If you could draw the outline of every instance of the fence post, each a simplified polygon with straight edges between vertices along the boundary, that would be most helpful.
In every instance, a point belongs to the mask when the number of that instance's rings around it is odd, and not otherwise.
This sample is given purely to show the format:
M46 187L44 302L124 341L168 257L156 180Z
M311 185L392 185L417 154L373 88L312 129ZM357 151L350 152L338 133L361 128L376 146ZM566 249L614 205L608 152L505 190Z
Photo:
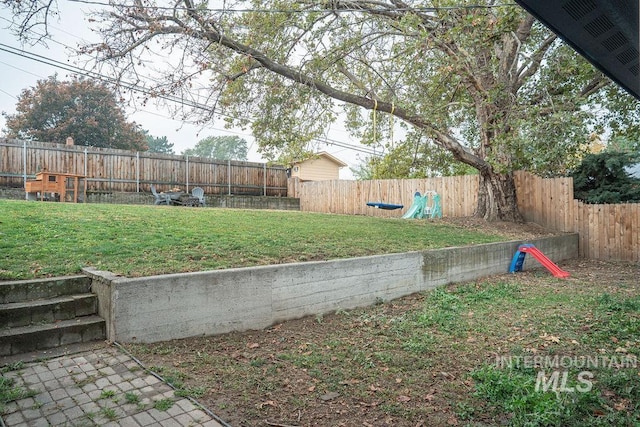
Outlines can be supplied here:
M88 159L88 152L86 147L85 146L84 153L84 168L85 184L86 187L86 179L88 171L88 163L87 165Z
M232 160L228 159L228 195L231 195L231 161Z
M267 186L267 176L266 167L266 163L264 163L263 166L263 184L264 182L263 191L263 196L266 196Z
M136 155L136 188L137 188L136 192L140 193L140 178L139 157L139 153L137 150Z
M189 176L189 156L187 155L185 156L186 160L186 188L187 194L189 191L189 181L190 177Z
M23 181L24 181L23 185L26 190L27 172L27 156L26 141L27 140L23 141ZM25 190L25 200L28 200L28 192L27 194Z

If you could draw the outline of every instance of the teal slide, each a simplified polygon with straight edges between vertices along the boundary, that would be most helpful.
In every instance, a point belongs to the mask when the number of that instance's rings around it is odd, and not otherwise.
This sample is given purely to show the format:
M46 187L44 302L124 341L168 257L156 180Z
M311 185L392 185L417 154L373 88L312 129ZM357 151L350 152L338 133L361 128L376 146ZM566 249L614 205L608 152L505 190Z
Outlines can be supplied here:
M442 211L440 203L440 196L436 193L431 191L422 196L419 191L414 194L414 199L413 203L406 213L401 217L405 219L418 219L429 218L442 217ZM427 206L429 196L431 196L431 206Z
M407 212L401 218L408 219L419 219L424 218L424 214L426 203L427 196L421 196L420 192L416 192L414 195L414 200L411 206Z

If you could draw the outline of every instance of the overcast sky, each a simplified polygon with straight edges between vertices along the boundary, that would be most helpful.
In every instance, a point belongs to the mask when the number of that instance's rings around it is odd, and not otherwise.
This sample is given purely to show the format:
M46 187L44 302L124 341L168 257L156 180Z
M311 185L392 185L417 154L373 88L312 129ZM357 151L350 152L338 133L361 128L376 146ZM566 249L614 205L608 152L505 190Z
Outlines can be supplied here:
M48 41L46 47L41 45L22 45L8 29L10 23L6 8L0 8L0 111L13 114L18 97L23 89L34 87L38 81L57 73L59 80L68 80L73 73L45 63L51 60L76 66L71 50L86 41L96 41L96 36L90 30L84 14L91 9L64 1L59 1L60 20L51 20L49 30L53 37L53 41ZM179 154L187 148L192 148L199 140L209 136L228 135L237 135L248 141L250 161L263 162L251 135L240 130L225 130L222 121L206 126L185 123L173 119L168 112L151 104L142 108L127 110L129 120L137 122L152 135L157 137L166 136L173 145L175 153ZM333 144L320 146L320 150L326 151L350 165L341 169L341 178L350 180L353 176L348 167L356 167L366 155L360 151ZM344 129L339 124L332 127L327 138L348 145L358 146L365 151L369 148L359 146L357 142L352 140ZM41 56L41 61L31 58L26 58L16 50L23 50ZM5 118L0 115L0 130L5 130Z

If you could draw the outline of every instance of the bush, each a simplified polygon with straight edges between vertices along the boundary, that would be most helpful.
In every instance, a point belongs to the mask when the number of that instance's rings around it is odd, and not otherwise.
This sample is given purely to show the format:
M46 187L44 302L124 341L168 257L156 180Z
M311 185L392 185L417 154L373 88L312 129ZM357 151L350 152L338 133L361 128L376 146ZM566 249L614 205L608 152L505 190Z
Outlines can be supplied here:
M630 176L627 168L640 160L637 155L625 152L606 151L596 154L590 154L585 157L580 165L572 174L574 181L574 197L587 203L609 203L640 202L640 179Z

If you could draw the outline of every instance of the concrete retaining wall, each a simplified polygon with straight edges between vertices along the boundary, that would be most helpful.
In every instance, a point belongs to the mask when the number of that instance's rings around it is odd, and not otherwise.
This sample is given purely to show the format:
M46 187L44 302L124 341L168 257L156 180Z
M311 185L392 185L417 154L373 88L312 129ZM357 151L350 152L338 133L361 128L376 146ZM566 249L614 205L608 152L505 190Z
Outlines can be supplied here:
M329 261L286 264L138 278L125 278L88 268L84 272L92 277L94 290L100 297L100 315L107 319L107 339L122 342L153 342L202 335L212 335L234 331L264 328L280 321L372 304L380 299L389 300L449 283L472 280L485 276L507 272L512 258L521 240L501 243ZM534 244L551 259L557 261L578 257L578 234L569 234L526 241ZM527 255L524 269L540 267L536 260Z

